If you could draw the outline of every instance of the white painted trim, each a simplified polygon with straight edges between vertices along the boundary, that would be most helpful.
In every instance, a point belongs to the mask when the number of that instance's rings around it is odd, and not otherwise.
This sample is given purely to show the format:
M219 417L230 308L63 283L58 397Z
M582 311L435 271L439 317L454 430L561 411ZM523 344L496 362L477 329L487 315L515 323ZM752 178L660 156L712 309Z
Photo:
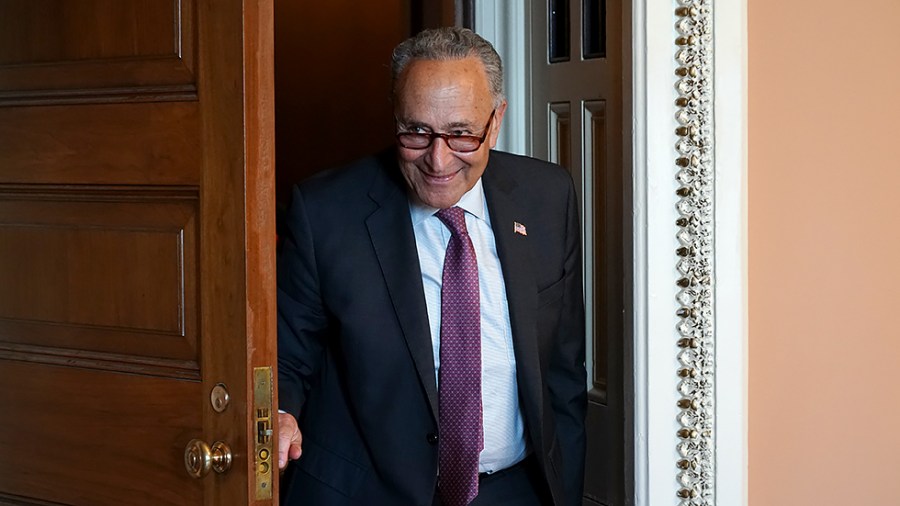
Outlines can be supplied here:
M509 2L493 1L476 1L474 7L475 31L492 43L501 57L504 67L504 92L508 101L508 105L496 148L500 150L531 156L531 92L530 65L531 59L530 46L526 40L531 28L531 0L518 0Z
M714 5L715 136L716 196L715 204L716 340L716 502L718 506L744 506L748 504L748 355L747 300L748 292L747 269L747 145L747 99L748 95L747 72L747 0L718 0Z
M648 336L648 301L646 295L648 264L648 238L646 209L648 205L647 172L647 78L646 19L647 15L645 2L637 1L632 7L633 59L632 63L633 79L632 83L633 127L632 159L634 165L632 186L633 190L633 289L633 329L635 337L633 345L633 403L634 493L629 504L640 506L650 505L649 417L647 400L649 396L649 353L647 339L643 336Z
M678 276L674 268L676 201L674 134L674 78L675 2L660 0L635 0L633 31L634 35L635 191L635 504L639 506L677 505L675 434L676 366L674 342L678 338L674 281ZM747 505L747 380L746 175L747 165L746 0L726 1L713 2L714 22L715 252L716 448L715 505L738 506Z
M677 124L674 118L675 83L673 42L676 38L673 1L635 0L633 8L634 96L634 230L635 364L635 429L636 438L635 461L635 506L661 506L677 504L675 475L677 455L675 450L677 423L676 359L677 319L675 252L679 245L675 235L676 197L674 134Z

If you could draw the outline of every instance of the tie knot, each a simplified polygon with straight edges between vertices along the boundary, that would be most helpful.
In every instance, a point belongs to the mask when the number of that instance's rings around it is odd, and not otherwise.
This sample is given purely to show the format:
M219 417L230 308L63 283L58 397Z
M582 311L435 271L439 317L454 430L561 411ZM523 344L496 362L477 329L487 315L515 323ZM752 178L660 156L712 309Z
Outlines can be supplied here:
M459 207L450 207L452 208L442 209L437 212L436 215L451 231L454 235L461 236L467 235L467 230L465 220L465 213L463 209Z

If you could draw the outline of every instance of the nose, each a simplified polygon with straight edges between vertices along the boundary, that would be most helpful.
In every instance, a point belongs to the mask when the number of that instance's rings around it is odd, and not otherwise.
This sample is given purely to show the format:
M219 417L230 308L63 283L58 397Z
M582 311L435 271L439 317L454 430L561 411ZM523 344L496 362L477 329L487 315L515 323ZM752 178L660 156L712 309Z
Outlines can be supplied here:
M446 140L442 138L435 138L429 148L430 165L437 173L442 173L444 169L451 165L455 157L454 153L449 147Z

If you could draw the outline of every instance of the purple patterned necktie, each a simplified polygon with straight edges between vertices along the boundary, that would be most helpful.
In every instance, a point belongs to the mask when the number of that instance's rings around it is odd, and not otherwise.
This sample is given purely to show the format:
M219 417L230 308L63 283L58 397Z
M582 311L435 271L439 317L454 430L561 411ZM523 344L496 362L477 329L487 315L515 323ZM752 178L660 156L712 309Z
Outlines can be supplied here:
M481 380L481 334L478 272L475 251L466 228L464 211L458 207L439 210L436 215L452 232L445 256L442 280L439 390L439 488L444 506L465 506L478 495L478 457L483 447Z

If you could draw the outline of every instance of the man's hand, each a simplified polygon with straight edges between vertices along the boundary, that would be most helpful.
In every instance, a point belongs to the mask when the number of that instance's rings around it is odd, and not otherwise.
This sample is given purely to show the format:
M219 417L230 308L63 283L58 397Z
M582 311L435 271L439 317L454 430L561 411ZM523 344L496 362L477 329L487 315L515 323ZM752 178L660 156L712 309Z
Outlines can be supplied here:
M285 413L279 413L278 456L278 461L279 469L282 470L286 467L288 460L297 460L301 455L302 435L295 418L291 414Z

